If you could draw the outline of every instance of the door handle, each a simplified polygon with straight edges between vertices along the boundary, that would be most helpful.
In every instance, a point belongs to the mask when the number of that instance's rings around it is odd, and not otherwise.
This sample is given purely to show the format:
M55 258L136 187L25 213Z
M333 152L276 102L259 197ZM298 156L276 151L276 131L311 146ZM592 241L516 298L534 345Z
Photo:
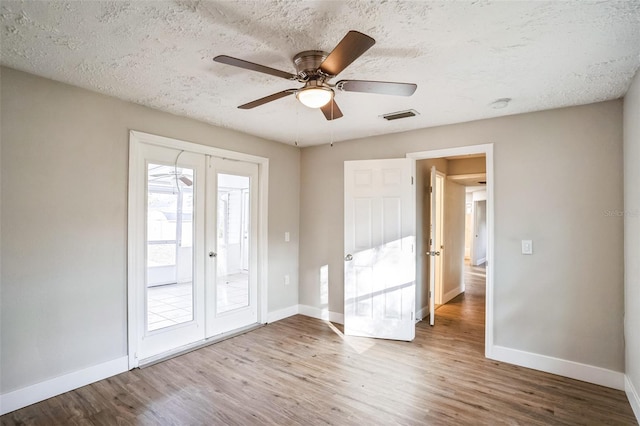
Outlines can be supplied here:
M353 260L353 256L351 254L347 254L345 257L345 261L349 261Z
M440 256L440 251L429 251L431 252L427 252L426 255L435 256Z
M208 253L209 257L213 258L217 257L217 253L215 252L211 251Z

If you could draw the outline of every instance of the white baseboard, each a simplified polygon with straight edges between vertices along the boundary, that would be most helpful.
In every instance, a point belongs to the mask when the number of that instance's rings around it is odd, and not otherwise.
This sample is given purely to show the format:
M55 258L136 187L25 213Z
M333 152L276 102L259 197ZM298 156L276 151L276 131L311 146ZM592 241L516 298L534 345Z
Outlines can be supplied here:
M2 415L41 401L118 374L128 371L128 357L126 356L120 358L70 373L10 392L0 395L0 415Z
M427 317L429 314L429 308L427 305L416 312L416 321L420 321Z
M297 314L299 313L299 305L294 305L289 307L275 311L269 312L267 316L267 323L272 323Z
M332 312L327 309L322 309L306 305L298 305L298 313L303 315L336 323L344 324L344 315L341 313Z
M460 294L464 292L464 287L460 286L460 287L454 289L448 292L443 295L443 304L445 304Z
M636 389L631 381L628 376L625 375L625 392L638 422L640 423L640 397Z
M488 358L541 371L566 377L604 386L620 390L624 390L625 386L624 373L562 359L494 345L487 355Z
M342 324L344 323L344 314L333 312L327 309L323 309L307 305L300 304L292 306L276 311L270 312L268 315L268 323L274 322L294 315L299 314L322 320L326 320L337 323Z

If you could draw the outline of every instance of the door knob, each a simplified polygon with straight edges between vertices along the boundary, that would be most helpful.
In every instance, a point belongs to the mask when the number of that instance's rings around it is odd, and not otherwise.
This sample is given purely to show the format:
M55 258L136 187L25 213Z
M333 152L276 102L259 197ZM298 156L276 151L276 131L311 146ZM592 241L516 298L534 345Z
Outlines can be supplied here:
M353 260L353 256L351 254L347 254L345 257L345 261L349 261Z
M217 253L215 252L210 251L208 254L210 258L211 256L212 258L217 257Z

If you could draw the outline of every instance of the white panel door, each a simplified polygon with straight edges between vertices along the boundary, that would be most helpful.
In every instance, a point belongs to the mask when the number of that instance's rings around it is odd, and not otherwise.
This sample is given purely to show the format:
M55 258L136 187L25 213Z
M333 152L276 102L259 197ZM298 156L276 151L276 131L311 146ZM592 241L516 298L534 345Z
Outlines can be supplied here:
M430 240L428 256L429 256L429 322L432 327L435 321L435 306L436 284L436 256L440 256L439 245L437 230L438 223L437 222L438 217L439 199L437 180L437 172L435 166L432 166L430 176L430 206L431 210L430 219L430 232L429 236Z
M440 172L436 172L436 185L433 193L435 202L436 212L434 225L435 231L435 238L433 246L440 254L435 256L435 285L434 302L437 306L443 304L444 284L444 275L445 273L443 261L445 251L444 244L444 188L446 176Z
M346 161L344 170L345 196L344 236L345 242L345 311L344 326L345 334L351 335L411 341L415 336L415 241L413 195L413 179L411 175L411 159L386 159L382 160Z

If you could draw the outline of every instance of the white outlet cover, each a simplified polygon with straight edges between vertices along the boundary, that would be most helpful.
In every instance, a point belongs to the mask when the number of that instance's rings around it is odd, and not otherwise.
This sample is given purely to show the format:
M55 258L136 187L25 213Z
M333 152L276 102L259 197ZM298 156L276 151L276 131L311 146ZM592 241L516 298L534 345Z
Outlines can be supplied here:
M529 255L533 254L533 251L532 240L522 240L522 254Z

